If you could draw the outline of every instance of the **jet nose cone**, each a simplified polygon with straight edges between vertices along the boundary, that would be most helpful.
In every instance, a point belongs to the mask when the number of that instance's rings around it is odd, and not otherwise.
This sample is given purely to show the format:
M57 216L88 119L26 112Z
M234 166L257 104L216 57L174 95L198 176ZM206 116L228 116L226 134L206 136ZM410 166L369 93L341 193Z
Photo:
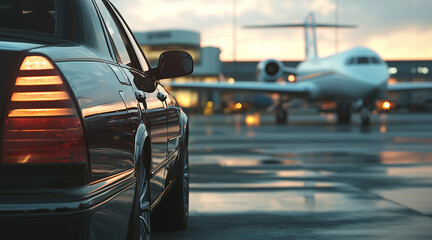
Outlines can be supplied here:
M386 68L382 67L377 67L375 68L368 68L367 70L359 72L359 79L372 88L379 88L383 86L384 83L385 85L389 77L389 75Z

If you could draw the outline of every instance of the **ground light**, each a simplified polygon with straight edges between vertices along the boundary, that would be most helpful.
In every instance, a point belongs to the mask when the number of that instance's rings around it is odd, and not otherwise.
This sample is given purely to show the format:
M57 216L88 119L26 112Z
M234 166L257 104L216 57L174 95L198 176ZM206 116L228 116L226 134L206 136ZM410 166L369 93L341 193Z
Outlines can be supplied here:
M390 110L391 106L391 103L389 101L386 101L382 102L381 106L383 110Z
M245 117L245 122L247 126L259 126L260 124L260 114L258 113L254 113L256 114L250 114Z

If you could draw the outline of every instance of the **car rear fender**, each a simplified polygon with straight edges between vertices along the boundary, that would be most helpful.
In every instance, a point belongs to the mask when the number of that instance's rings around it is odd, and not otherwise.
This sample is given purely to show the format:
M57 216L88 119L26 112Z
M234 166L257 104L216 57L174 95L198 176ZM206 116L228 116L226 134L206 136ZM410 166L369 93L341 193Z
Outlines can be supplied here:
M189 124L187 116L182 110L180 113L181 138L180 136L180 151L177 160L176 165L177 173L181 167L182 168L184 167L180 165L180 163L182 161L178 161L184 157L185 151L187 151L188 146L189 130Z
M180 117L181 135L180 148L182 149L186 147L187 147L189 130L189 124L187 115L182 111L180 113Z
M180 119L181 133L181 137L187 136L185 134L187 133L188 123L188 118L186 114L186 112L185 114L181 108L180 111Z
M152 153L148 153L144 152L147 150L149 151L150 149L148 135L148 131L147 133L146 127L142 122L138 127L136 132L135 141L134 162L134 166L136 167L140 159L144 159L145 168L149 171L150 169L151 163L151 158L147 157L152 155L150 154Z

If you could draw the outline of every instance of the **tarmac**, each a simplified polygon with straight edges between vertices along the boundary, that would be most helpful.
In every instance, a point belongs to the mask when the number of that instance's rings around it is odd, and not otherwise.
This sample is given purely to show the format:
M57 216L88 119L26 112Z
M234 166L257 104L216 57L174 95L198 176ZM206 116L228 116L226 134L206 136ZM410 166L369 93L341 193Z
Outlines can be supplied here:
M290 122L286 125L276 125L272 115L253 115L252 122L247 114L200 116L190 116L190 141L189 148L191 181L189 225L185 231L152 234L153 240L174 239L373 239L432 239L432 113L401 114L390 113L373 115L371 126L362 128L354 115L351 125L337 125L333 114L298 114L290 116Z

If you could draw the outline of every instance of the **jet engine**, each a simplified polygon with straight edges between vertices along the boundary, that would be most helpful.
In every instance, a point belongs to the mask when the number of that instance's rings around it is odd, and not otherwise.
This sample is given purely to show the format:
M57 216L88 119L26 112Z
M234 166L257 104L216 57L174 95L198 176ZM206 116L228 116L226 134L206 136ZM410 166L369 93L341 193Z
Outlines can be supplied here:
M258 81L267 82L274 82L283 75L283 66L282 62L279 61L274 59L268 59L258 63L257 68L257 75Z

